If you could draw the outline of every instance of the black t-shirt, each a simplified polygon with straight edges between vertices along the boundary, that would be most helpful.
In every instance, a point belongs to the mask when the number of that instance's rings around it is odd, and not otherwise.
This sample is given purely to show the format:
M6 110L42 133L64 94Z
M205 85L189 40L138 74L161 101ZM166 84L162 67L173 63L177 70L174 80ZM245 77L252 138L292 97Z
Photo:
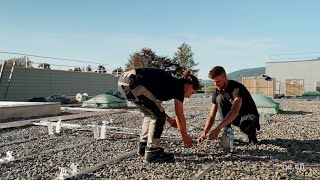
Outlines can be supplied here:
M167 72L159 69L153 68L137 68L136 71L136 75L138 78L139 83L148 89L158 100L165 101L172 99L177 99L183 102L184 98L184 81L173 76Z
M216 89L213 93L212 98L212 103L217 104L218 104L222 111L223 117L227 117L226 116L231 109L232 104L230 103L237 97L241 97L242 99L242 105L240 109L239 115L240 117L246 115L251 114L259 116L256 106L256 105L249 92L244 85L238 82L229 79L227 88L224 90L220 90Z

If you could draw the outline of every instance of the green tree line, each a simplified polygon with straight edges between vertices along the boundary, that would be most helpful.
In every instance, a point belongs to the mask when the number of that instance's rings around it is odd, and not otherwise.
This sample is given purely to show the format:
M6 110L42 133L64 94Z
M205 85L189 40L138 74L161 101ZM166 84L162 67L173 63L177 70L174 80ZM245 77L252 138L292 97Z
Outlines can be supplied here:
M125 71L127 71L134 68L143 67L153 67L161 69L166 71L177 77L181 76L185 70L189 70L191 73L196 75L199 70L194 68L199 64L194 61L194 54L191 49L191 46L186 43L183 43L180 47L179 45L177 52L175 52L174 57L170 58L166 56L162 56L156 55L156 53L149 48L145 48L130 55L128 59L128 63L125 66Z

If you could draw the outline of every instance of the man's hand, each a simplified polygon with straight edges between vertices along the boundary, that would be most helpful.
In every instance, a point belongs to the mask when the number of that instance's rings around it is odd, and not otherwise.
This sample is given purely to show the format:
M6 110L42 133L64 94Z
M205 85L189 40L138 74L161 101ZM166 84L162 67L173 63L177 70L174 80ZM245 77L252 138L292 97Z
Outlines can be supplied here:
M200 143L206 139L206 134L208 134L204 131L198 138L197 140L199 144Z
M170 125L171 126L175 128L177 128L177 125L175 120L170 117L167 117L167 121Z
M218 136L221 131L221 129L219 126L216 128L210 133L209 137L212 141L213 140L217 139Z
M187 149L188 148L192 147L193 142L189 135L187 135L183 137L184 145Z

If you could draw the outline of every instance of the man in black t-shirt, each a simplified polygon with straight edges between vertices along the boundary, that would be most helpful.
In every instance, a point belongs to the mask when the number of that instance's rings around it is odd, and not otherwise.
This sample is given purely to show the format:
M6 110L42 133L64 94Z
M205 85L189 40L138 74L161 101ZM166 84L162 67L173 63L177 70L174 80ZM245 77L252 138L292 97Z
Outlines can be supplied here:
M224 68L220 66L216 66L209 72L209 77L217 88L213 93L212 98L212 105L210 113L205 126L204 131L198 139L199 143L205 139L207 134L211 128L214 122L216 114L219 108L221 115L222 113L223 120L209 135L210 139L216 139L223 128L228 127L232 124L239 127L241 131L247 135L250 143L257 143L256 132L258 130L260 130L259 119L259 114L257 110L256 106L249 92L243 84L237 82L232 80L228 80Z
M199 88L199 82L197 78L188 71L185 71L182 78L177 78L162 70L154 68L136 68L125 73L121 76L118 82L118 89L128 100L133 102L144 114L144 118L140 138L140 142L138 148L138 155L144 156L146 162L166 162L174 160L174 155L170 153L166 153L160 146L160 137L163 131L165 120L167 120L171 126L179 128L185 147L191 147L193 142L186 130L186 122L183 111L183 102L185 97L189 98L192 94L197 92ZM165 112L161 104L162 101L166 101L174 98L176 121L169 117Z

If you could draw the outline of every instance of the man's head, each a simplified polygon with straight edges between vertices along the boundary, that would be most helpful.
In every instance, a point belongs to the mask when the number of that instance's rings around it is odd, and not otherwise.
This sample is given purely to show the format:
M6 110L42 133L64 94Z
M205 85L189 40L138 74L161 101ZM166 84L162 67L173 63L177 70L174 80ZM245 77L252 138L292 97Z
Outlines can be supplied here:
M182 78L184 82L184 97L190 98L190 96L198 91L200 87L200 85L197 77L191 74L189 70L185 70L187 71L184 71Z
M217 88L220 89L225 89L227 87L228 81L226 73L223 67L219 66L214 66L216 67L213 67L209 73L209 77Z

